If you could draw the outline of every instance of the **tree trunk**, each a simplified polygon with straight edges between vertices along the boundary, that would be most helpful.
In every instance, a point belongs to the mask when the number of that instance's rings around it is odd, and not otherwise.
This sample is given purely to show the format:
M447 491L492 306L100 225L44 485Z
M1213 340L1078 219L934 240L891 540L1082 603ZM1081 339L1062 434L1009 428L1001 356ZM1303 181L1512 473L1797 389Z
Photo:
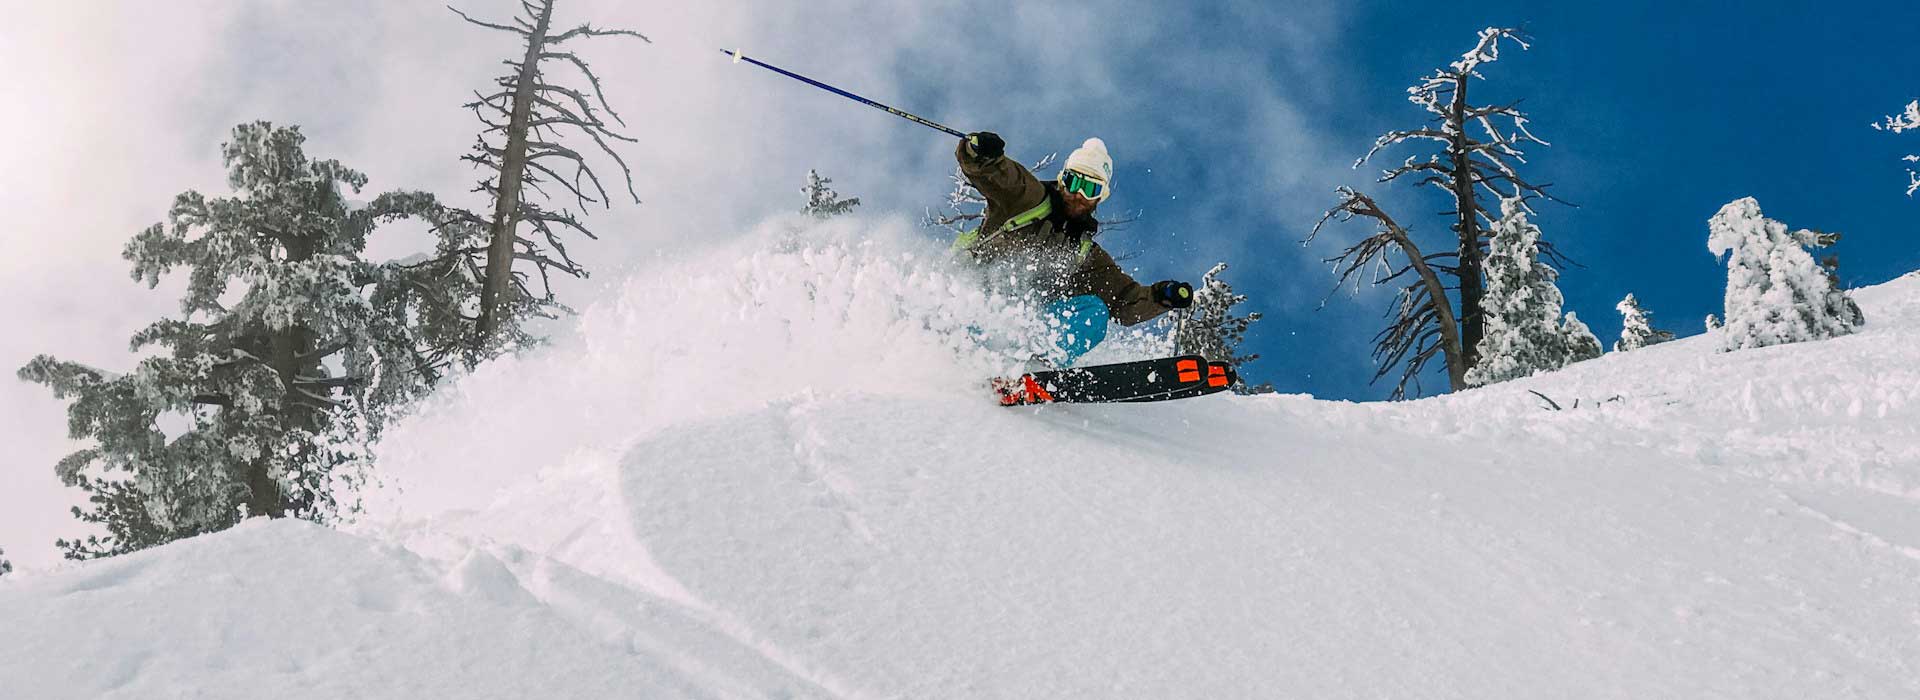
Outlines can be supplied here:
M1449 379L1449 391L1457 391L1465 388L1465 376L1470 366L1464 352L1463 342L1458 324L1445 294L1445 288L1437 274L1425 261L1419 248L1402 232L1399 243L1408 255L1412 265L1434 301L1438 330L1441 336L1441 347Z
M313 408L297 398L294 378L302 375L301 359L314 347L313 331L301 326L292 326L282 329L265 329L266 365L279 377L284 388L280 408L280 429L284 435L299 430L313 431L315 417ZM245 481L250 493L247 505L249 514L280 518L288 515L291 500L270 468L275 460L270 455L285 455L287 446L303 453L315 448L309 444L263 446L267 453L248 465ZM314 253L313 242L297 232L280 236L280 242L286 253L286 263L291 264L310 260Z
M537 81L537 65L549 31L553 2L543 3L535 25L527 39L527 49L516 80L508 131L508 139L502 157L495 210L491 225L486 274L480 300L481 307L474 341L476 354L485 352L500 326L505 296L510 294L522 185L527 161L529 118Z
M1364 199L1372 215L1379 219L1395 242L1408 257L1409 263L1425 287L1434 307L1437 328L1441 337L1440 346L1447 369L1450 391L1457 391L1465 387L1465 376L1470 365L1464 350L1461 330L1447 297L1445 287L1435 270L1427 263L1421 250L1403 228L1389 215L1370 199Z
M1468 75L1463 74L1457 79L1447 119L1451 130L1450 156L1457 218L1456 229L1458 236L1458 269L1461 333L1460 340L1464 363L1463 372L1478 364L1478 344L1483 336L1484 320L1481 308L1484 293L1477 199L1474 174L1466 141L1465 115L1468 110L1467 99ZM1455 389L1462 386L1456 379Z

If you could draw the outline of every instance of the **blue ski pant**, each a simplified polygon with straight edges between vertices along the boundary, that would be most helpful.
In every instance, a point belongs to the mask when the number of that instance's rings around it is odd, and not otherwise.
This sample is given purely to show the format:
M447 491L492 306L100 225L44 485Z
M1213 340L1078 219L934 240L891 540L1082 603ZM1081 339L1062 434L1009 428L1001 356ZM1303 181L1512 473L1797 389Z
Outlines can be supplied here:
M1081 295L1049 303L1042 311L1056 352L1049 358L1058 366L1068 366L1091 350L1106 338L1109 319L1109 306L1096 295Z

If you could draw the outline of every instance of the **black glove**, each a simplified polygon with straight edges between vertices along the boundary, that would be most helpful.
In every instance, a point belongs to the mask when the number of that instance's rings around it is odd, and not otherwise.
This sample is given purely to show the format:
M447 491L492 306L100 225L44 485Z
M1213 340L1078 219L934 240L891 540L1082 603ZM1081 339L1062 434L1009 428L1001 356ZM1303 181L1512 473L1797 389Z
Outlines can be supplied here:
M991 132L976 132L966 136L967 149L975 158L984 161L1004 156L1005 142L999 135Z
M1184 309L1191 306L1193 299L1192 286L1186 283L1172 280L1156 282L1152 287L1152 298L1163 307L1177 309Z

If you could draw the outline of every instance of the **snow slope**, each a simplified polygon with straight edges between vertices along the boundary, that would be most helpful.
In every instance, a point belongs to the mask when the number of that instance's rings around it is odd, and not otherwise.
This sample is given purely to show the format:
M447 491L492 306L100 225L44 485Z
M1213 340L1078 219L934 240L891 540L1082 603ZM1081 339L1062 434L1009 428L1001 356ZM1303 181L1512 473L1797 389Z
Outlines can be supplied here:
M632 697L694 697L717 685L662 653L643 653L649 640L597 634L567 618L563 606L536 599L500 559L481 547L450 566L435 565L396 547L299 522L258 520L226 532L6 585L0 620L8 641L0 647L0 695L10 698L349 697L433 698ZM667 630L690 627L670 612L633 609L630 620L636 628ZM677 634L672 641L679 653L697 653L700 634ZM735 672L754 674L754 658L735 664Z
M1722 355L1702 336L1580 364L1558 373L1415 403L1357 404L1299 396L1215 397L1168 404L1003 409L984 400L976 383L1006 361L971 349L966 328L1010 334L1019 324L934 260L901 223L776 221L742 246L655 265L582 316L577 332L541 352L484 367L395 431L383 449L386 490L368 497L369 516L346 533L289 523L258 524L116 560L0 580L0 687L27 697L168 696L391 697L1914 697L1920 689L1920 275L1855 293L1870 321L1861 335ZM1103 349L1109 359L1149 351L1143 341Z

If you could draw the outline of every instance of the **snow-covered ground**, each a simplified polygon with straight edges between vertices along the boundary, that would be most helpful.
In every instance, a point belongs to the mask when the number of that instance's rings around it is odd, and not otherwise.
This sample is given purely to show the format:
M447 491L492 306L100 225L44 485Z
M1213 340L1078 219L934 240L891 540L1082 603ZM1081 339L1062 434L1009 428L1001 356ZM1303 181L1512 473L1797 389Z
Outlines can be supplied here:
M344 533L292 522L259 523L121 558L0 578L0 694L9 697L854 697L1551 697L1904 698L1920 694L1920 276L1857 291L1867 330L1839 340L1721 354L1702 336L1580 364L1555 374L1413 403L1357 404L1299 396L1215 397L1165 404L1001 409L977 384L1005 363L964 338L1015 323L941 268L900 223L841 221L801 232L786 220L732 249L658 263L583 315L577 332L541 352L484 367L395 430L383 449L385 489L368 497L368 515ZM1116 343L1108 358L1146 351Z

